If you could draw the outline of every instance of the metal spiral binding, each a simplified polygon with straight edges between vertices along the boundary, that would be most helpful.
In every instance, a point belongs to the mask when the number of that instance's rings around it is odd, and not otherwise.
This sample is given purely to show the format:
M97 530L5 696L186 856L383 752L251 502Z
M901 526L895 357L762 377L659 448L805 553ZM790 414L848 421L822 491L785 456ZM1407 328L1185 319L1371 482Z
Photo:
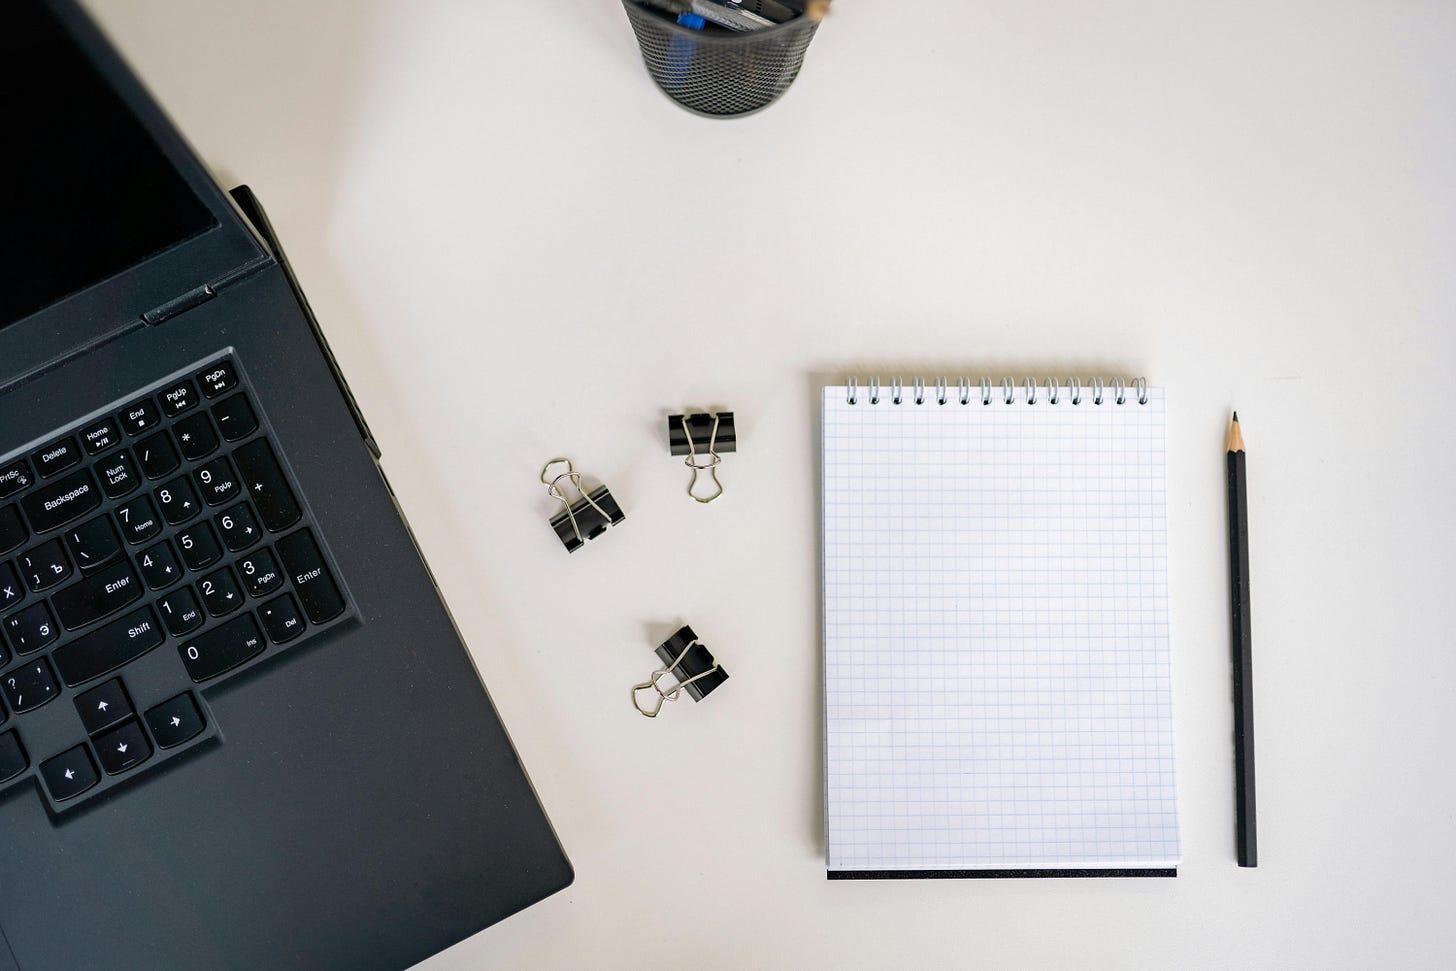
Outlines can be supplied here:
M1106 403L1125 405L1132 401L1145 406L1149 400L1147 378L1139 377L1130 382L1120 377L1111 379L1110 384L1102 378L1090 378L1085 386L1080 378L1073 376L1062 381L1049 376L1039 385L1035 378L1026 375L1019 384L1027 406L1043 402L1049 406L1090 404L1100 406ZM954 401L966 406L977 400L984 406L990 406L997 398L1006 405L1015 404L1019 382L1010 376L999 379L999 396L989 377L978 378L979 396L974 394L970 377L956 378L956 394L952 396L948 377L935 377L933 395L927 395L926 380L920 376L912 379L910 400L916 405L924 405L930 399L943 406ZM889 403L901 405L906 403L905 384L903 377L895 376L889 382ZM875 376L866 379L867 403L872 406L881 404L881 381ZM850 375L846 380L846 401L850 406L861 403L859 377Z

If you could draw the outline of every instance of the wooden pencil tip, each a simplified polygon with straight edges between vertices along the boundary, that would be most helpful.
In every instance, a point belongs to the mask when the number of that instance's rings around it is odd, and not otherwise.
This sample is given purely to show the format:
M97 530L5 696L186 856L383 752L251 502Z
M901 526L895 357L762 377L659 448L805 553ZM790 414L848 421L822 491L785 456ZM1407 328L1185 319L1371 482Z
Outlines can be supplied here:
M1237 412L1234 412L1232 421L1230 425L1227 440L1227 451L1231 453L1245 451L1245 447Z

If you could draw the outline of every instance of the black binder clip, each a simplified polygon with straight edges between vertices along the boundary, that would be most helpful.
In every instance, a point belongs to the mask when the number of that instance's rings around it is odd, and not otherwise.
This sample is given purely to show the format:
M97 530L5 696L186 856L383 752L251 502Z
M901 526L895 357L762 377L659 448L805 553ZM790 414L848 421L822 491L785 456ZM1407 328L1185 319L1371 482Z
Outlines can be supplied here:
M728 679L728 674L716 661L711 653L697 638L690 626L684 626L656 648L655 653L663 665L652 673L648 681L635 685L632 690L633 703L640 713L650 718L656 717L665 702L677 700L684 691L696 702L700 701ZM640 693L654 691L657 697L649 709L639 699ZM666 689L662 682L669 677L676 683Z
M546 484L548 493L562 504L563 509L550 519L550 524L569 553L573 552L585 545L587 540L596 538L610 526L614 526L624 521L625 515L604 484L588 493L582 486L580 473L575 472L570 459L559 457L551 460L542 468L541 481ZM567 483L578 492L579 498L573 502L566 496ZM564 465L566 471L551 475L553 466Z
M734 413L726 412L669 416L668 421L670 455L687 457L684 464L694 471L687 493L697 502L707 504L722 495L723 489L716 470L721 461L720 452L736 452L736 435L734 423ZM699 476L702 471L709 472L716 490L712 495L701 497L696 492ZM707 457L706 462L699 459L704 453Z

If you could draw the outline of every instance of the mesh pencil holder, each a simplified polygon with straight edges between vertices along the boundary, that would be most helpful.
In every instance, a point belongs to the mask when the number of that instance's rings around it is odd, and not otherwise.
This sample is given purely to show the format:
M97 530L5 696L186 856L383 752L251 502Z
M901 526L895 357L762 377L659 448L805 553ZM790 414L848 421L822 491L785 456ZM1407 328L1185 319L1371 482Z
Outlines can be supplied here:
M714 117L741 115L765 107L781 96L796 79L819 23L802 14L786 22L758 30L735 33L700 31L683 26L636 0L622 0L650 74L668 96L690 110Z

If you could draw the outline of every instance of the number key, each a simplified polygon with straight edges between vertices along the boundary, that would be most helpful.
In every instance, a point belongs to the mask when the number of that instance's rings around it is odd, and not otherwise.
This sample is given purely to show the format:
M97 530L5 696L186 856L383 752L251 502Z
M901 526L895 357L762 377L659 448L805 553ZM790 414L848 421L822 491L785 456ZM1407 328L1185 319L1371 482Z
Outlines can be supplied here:
M211 527L202 522L194 528L178 535L177 542L181 549L181 555L189 570L200 571L218 560L221 556L221 549Z
M144 494L116 510L115 514L120 525L122 534L130 544L135 545L145 541L158 534L163 527L150 500Z
M220 617L232 612L242 605L243 600L241 591L231 570L225 567L202 579L197 585L209 614L215 617Z
M247 503L243 502L229 509L215 519L223 541L229 550L235 552L245 549L257 542L260 536L260 530L251 510Z
M162 618L170 634L174 636L182 636L200 627L205 619L190 588L184 587L163 598L158 604Z
M179 525L193 518L199 510L199 503L193 490L190 480L185 477L180 477L167 483L156 491L156 498L164 517L170 525Z
M194 476L203 499L208 506L217 506L236 497L239 492L239 485L231 464L226 457L220 457L195 471Z
M260 598L280 588L284 582L282 575L272 554L265 548L254 553L239 561L238 568L242 574L243 582L249 594L255 598Z
M159 590L169 586L181 578L182 571L170 544L164 540L141 553L138 559L141 574L150 589Z

